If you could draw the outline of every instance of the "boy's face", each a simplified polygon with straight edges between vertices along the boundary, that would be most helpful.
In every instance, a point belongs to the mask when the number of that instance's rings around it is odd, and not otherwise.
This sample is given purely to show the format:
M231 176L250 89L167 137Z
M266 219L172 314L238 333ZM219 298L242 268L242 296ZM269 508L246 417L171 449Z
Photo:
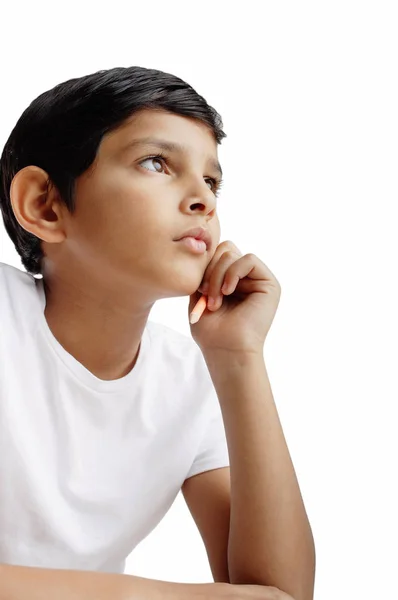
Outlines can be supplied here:
M216 198L213 185L208 179L220 176L210 162L217 159L217 144L210 130L198 121L163 111L141 110L120 127L103 138L94 165L76 181L76 212L72 215L64 214L66 221L61 257L64 268L79 266L80 275L85 271L90 279L97 274L98 279L114 286L115 295L128 293L129 283L138 295L150 301L159 298L192 294L197 288L220 240L220 227L216 209ZM212 246L203 254L195 254L176 241L188 228L205 226L212 236ZM155 146L142 145L128 146L132 141L146 137L155 137L187 146L187 154L165 151L166 161L145 157L158 154L161 149ZM46 254L50 255L60 245L43 242Z

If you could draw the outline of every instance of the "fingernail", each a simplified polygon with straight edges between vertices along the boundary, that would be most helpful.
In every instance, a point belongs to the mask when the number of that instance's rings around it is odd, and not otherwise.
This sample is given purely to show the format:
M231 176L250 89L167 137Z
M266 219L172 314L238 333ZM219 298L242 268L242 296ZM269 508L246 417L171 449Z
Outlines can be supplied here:
M215 299L212 297L208 297L207 304L209 307L213 307L215 303Z

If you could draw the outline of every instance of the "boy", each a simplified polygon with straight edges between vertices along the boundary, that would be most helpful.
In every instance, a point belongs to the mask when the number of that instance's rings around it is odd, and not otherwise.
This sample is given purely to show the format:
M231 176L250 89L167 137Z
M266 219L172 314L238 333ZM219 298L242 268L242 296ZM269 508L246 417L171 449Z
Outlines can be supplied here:
M3 263L0 267L1 336L0 399L0 581L11 600L33 598L31 588L38 589L38 597L77 598L192 597L217 598L218 594L233 593L234 583L257 583L260 587L239 586L239 597L288 598L268 581L250 579L253 573L238 569L244 564L237 547L234 551L235 576L230 575L229 547L230 499L229 451L219 399L200 343L147 319L157 299L194 294L220 249L220 227L215 206L222 173L217 157L217 146L225 136L219 115L184 81L160 71L132 67L111 69L63 83L38 97L24 112L7 141L1 160L2 188L0 202L5 228L13 241L27 274ZM205 543L215 584L175 584L122 575L127 555L153 530L167 512L181 489ZM313 575L312 540L303 505L296 502L297 539L305 536L297 564L298 579L286 577L287 568L277 576L307 599ZM197 250L180 241L193 228L200 228L206 240L205 250ZM236 531L243 540L243 520ZM245 547L255 554L260 547Z

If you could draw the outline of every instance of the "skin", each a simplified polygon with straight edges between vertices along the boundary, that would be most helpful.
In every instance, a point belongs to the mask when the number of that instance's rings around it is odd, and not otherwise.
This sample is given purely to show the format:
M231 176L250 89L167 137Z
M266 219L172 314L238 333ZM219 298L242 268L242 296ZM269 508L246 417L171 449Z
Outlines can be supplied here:
M15 216L22 227L41 239L44 253L43 274L46 297L45 317L49 327L58 342L87 369L102 380L115 380L127 375L135 365L143 332L153 305L158 299L191 295L198 289L220 239L220 225L216 210L217 200L210 177L217 177L217 171L207 163L208 157L218 160L217 145L212 132L200 121L161 110L145 109L136 113L120 127L103 138L94 165L77 180L75 213L71 215L59 199L56 188L50 187L47 194L47 172L35 166L26 167L17 173L11 185L11 200ZM156 146L137 146L125 151L121 149L132 140L147 136L162 138L188 146L187 154L166 151L167 162L145 158L160 151ZM199 226L209 228L213 245L203 254L194 254L174 240L190 228Z

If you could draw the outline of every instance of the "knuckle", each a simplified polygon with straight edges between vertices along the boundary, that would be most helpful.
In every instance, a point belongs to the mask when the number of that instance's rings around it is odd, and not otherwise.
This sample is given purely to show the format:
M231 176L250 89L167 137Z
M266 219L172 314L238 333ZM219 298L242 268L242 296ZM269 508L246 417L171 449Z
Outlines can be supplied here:
M220 257L220 261L224 261L225 262L229 260L233 256L235 256L236 252L230 250L226 250L225 253L224 251Z
M230 240L226 240L226 241L221 242L218 247L221 248L229 248L229 251L235 253L239 253L240 255L240 251L236 244Z

